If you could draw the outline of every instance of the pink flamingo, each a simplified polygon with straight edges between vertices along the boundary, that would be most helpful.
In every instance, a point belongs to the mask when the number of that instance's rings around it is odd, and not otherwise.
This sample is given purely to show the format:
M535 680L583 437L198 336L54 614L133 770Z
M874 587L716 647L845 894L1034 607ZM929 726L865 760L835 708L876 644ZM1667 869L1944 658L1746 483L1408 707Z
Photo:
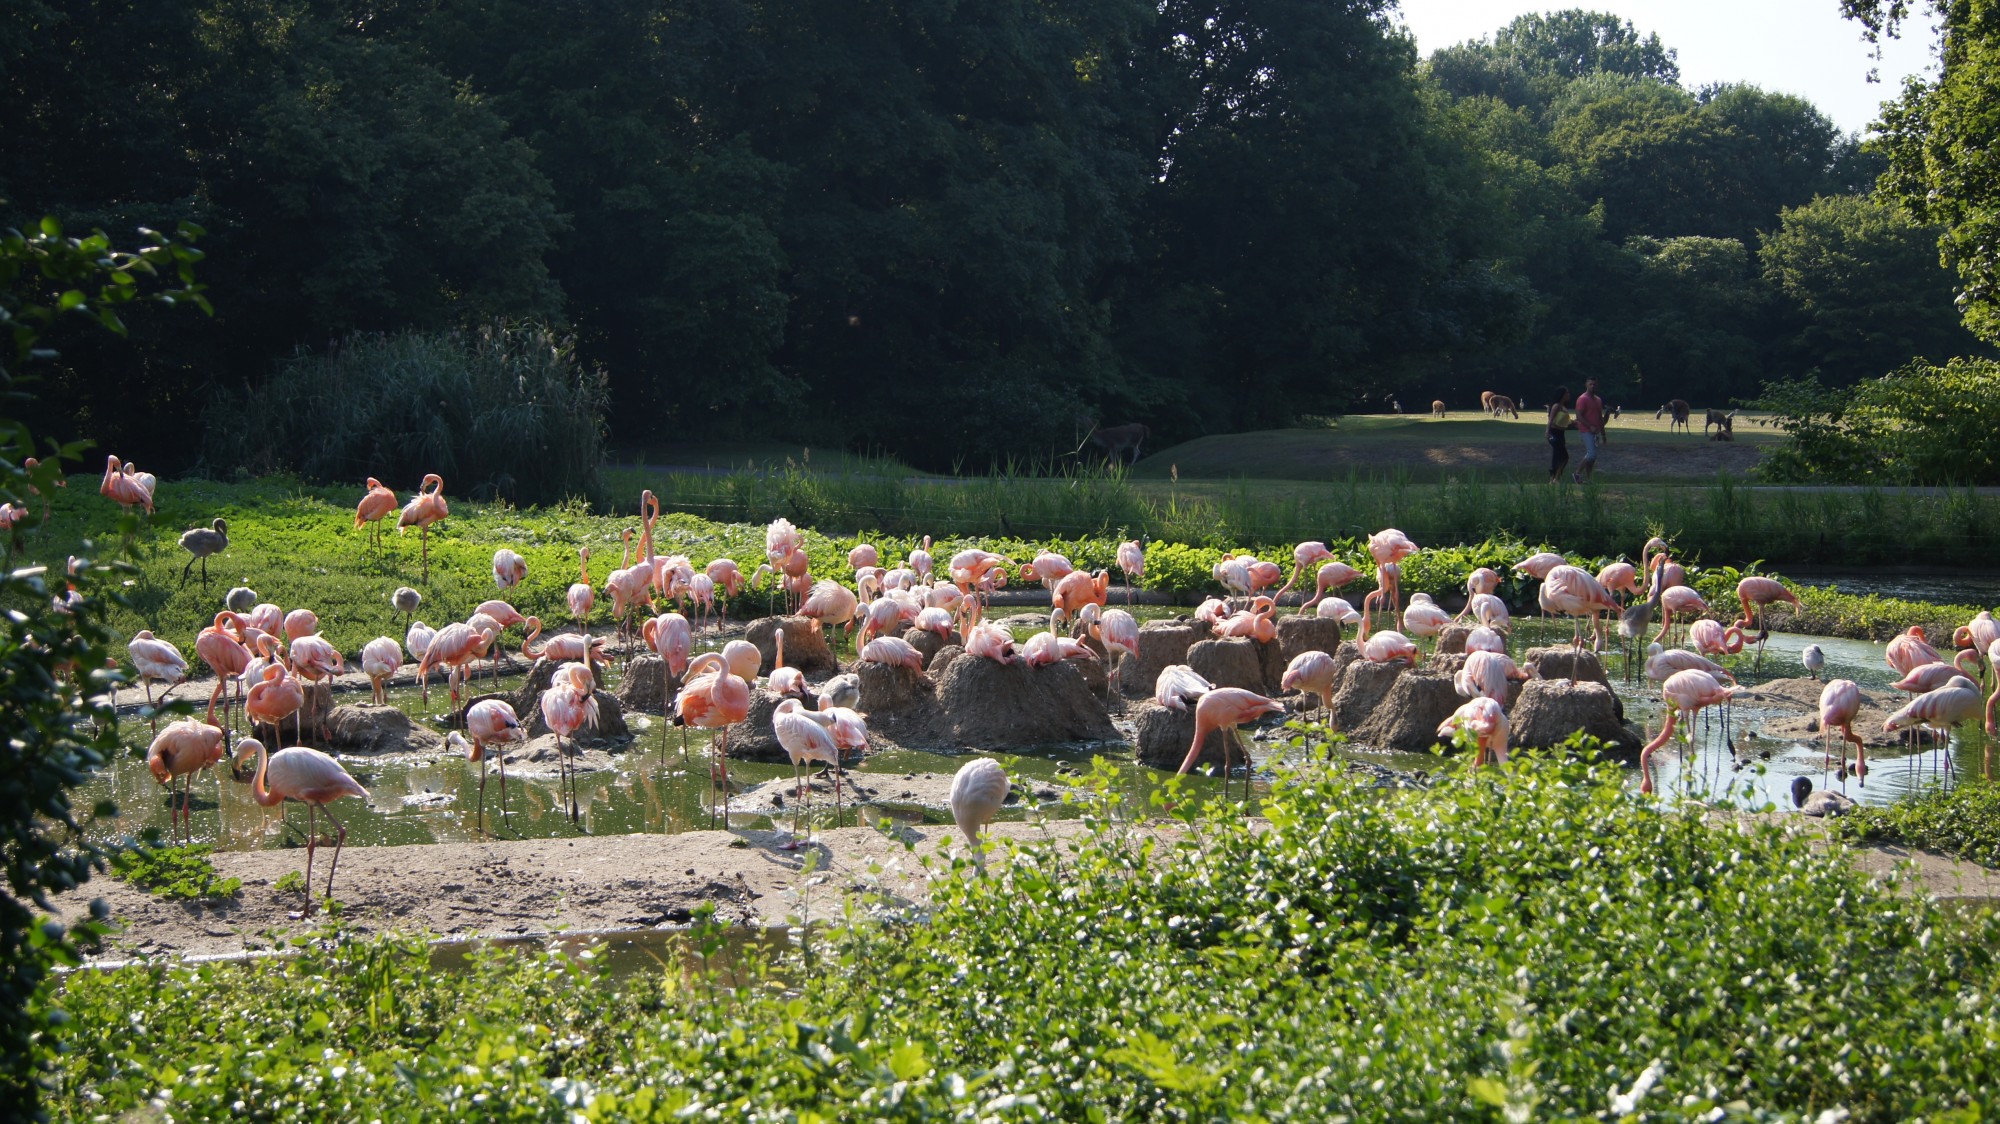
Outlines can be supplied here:
M1718 679L1734 683L1733 677L1727 669L1695 652L1684 649L1667 649L1648 657L1644 665L1644 673L1650 681L1663 682L1677 672L1687 670L1697 670L1705 672Z
M198 634L195 645L197 654L216 676L216 683L211 695L211 710L216 699L223 696L229 685L244 673L250 662L250 653L244 642L244 621L238 614L225 611L217 614L211 625ZM224 699L224 717L227 724L230 703ZM242 688L238 681L239 696Z
M129 511L135 507L142 507L150 515L153 511L153 495L151 489L134 476L121 471L120 460L117 456L109 456L100 486L100 494Z
M1391 619L1401 629L1400 561L1418 552L1419 547L1398 529L1390 528L1371 535L1368 542L1368 551L1377 564L1377 589L1364 598L1362 609L1364 617L1362 628L1364 634L1369 628L1370 603L1379 604L1386 600Z
M386 680L400 668L402 661L402 646L391 637L378 637L365 644L361 653L361 664L363 672L371 681L372 699L375 705L386 705Z
M784 663L784 649L785 631L781 627L774 634L774 666L767 678L767 689L775 695L802 698L808 689L803 673L796 668L787 668Z
M1278 599L1295 586L1308 567L1314 567L1334 559L1333 552L1321 541L1306 541L1296 545L1293 550L1294 568L1290 577L1286 582L1273 596Z
M1302 609L1321 603L1331 591L1350 583L1362 575L1360 571L1344 562L1336 560L1323 563L1316 572L1316 590L1314 596L1302 605Z
M1474 769L1484 764L1490 755L1494 765L1505 765L1508 752L1509 720L1501 704L1490 697L1480 696L1468 700L1437 728L1438 737L1454 737L1460 729L1470 732L1475 746Z
M727 662L719 653L707 652L695 657L689 666L689 677L675 701L676 713L685 725L718 732L711 742L711 782L718 782L722 793L722 811L726 824L729 798L726 758L727 727L747 718L750 702L750 689L743 680L729 672Z
M1972 680L1961 675L1952 677L1946 685L1922 694L1894 713L1884 722L1883 731L1888 732L1920 726L1942 736L1942 743L1948 748L1950 732L1955 727L1968 721L1977 722L1985 708L1977 686Z
M926 534L922 539L919 547L910 551L906 563L907 567L915 573L921 581L929 583L935 563L931 553L932 537Z
M435 636L435 630L422 621L415 621L410 626L405 635L405 646L413 662L420 662Z
M492 571L496 585L503 590L517 587L527 577L527 565L525 559L516 552L506 548L500 548L493 554Z
M1080 571L1075 571L1065 576L1055 584L1052 596L1053 604L1061 610L1066 618L1073 618L1087 605L1093 604L1102 607L1108 602L1109 576L1105 570L1097 570L1094 575Z
M1107 678L1107 688L1112 697L1118 697L1122 682L1122 670L1128 660L1138 657L1139 627L1137 620L1127 611L1116 609L1103 611L1092 632L1104 646L1112 661Z
M1363 619L1359 611L1343 598L1328 597L1318 601L1314 612L1318 618L1334 620L1343 625L1358 625Z
M378 546L380 542L381 521L398 506L396 495L377 479L370 476L367 480L367 490L357 505L354 526L357 530L367 524L371 531L371 541Z
M605 661L604 638L586 633L560 633L551 637L538 648L532 643L542 634L543 626L538 617L530 616L525 622L528 632L522 651L531 659L547 659L553 662L585 662L594 668Z
M1707 612L1709 608L1708 603L1691 587L1684 585L1676 585L1665 588L1660 595L1662 610L1662 626L1654 638L1655 643L1670 634L1674 616L1678 613L1684 617L1698 616Z
M1128 606L1132 601L1134 588L1144 575L1145 558L1143 549L1137 540L1130 540L1120 543L1116 550L1115 558L1116 564L1125 576L1125 584Z
M900 637L883 636L874 638L861 648L857 658L862 662L907 667L922 675L924 663L922 653Z
M458 703L459 687L465 668L484 657L493 637L491 631L481 631L466 623L455 622L436 632L418 665L418 673L423 700L427 703L427 682L429 671L438 668L447 668L451 704L455 710Z
M1693 650L1705 656L1714 656L1740 653L1746 644L1742 630L1736 623L1726 627L1716 620L1703 618L1695 621L1688 627L1688 640Z
M319 625L317 615L311 610L302 608L293 610L283 618L283 631L287 642L294 642L303 637L317 634Z
M850 550L848 554L848 560L850 568L857 570L870 567L876 567L882 565L878 549L872 544L863 542L859 544Z
M1906 632L1891 639L1886 646L1885 658L1890 667L1899 673L1906 675L1915 668L1924 664L1943 662L1941 655L1928 642L1924 630L1919 626L1911 626Z
M1402 661L1411 667L1415 667L1418 651L1417 646L1406 636L1396 630L1384 630L1368 637L1361 645L1361 653L1364 658L1375 663L1386 663Z
M1895 690L1920 694L1934 690L1945 685L1956 676L1976 677L1978 663L1976 653L1966 650L1958 653L1953 663L1936 662L1917 666L1892 685Z
M1775 579L1754 575L1740 579L1736 589L1743 613L1742 618L1734 623L1739 630L1748 631L1754 620L1760 632L1758 639L1760 644L1768 638L1768 627L1763 620L1764 611L1773 603L1788 602L1796 609L1801 604L1798 596Z
M1317 696L1321 712L1329 710L1338 668L1333 657L1324 651L1310 650L1298 654L1289 662L1281 679L1280 688L1284 691L1299 690Z
M965 635L967 655L991 659L1003 665L1010 664L1016 659L1012 634L1005 627L989 622L984 622L974 626Z
M1833 679L1826 684L1819 698L1819 719L1824 750L1828 733L1838 730L1842 737L1840 770L1843 777L1847 774L1846 743L1851 742L1856 747L1858 758L1854 774L1864 778L1867 772L1865 742L1852 730L1852 723L1859 710L1861 699L1859 688L1853 681L1845 679ZM1826 756L1830 761L1830 751Z
M1466 640L1466 652L1487 651L1502 654L1507 653L1507 642L1504 636L1493 628L1483 624L1473 628L1468 634Z
M1203 677L1184 664L1165 666L1156 679L1154 699L1162 706L1172 710L1185 712L1189 703L1198 702L1199 698L1216 688Z
M568 663L557 669L548 688L540 695L539 706L543 719L557 739L557 748L562 784L566 792L569 815L573 824L579 821L580 813L575 790L575 777L562 743L564 737L573 739L577 730L586 726L595 726L599 715L594 676L590 668L584 663Z
M1529 676L1505 653L1482 650L1468 651L1464 663L1454 679L1455 690L1462 697L1484 697L1506 703L1510 681L1525 681Z
M1602 614L1618 612L1618 605L1607 590L1590 574L1581 568L1565 564L1560 564L1545 570L1537 601L1546 610L1575 618L1589 617L1593 636L1593 652L1602 650L1604 639ZM1573 646L1581 647L1581 630L1573 633Z
M430 526L448 517L448 506L442 494L442 477L433 473L424 476L418 494L403 508L398 521L399 536L410 526L418 526L423 545L423 579L428 580L428 534Z
M1265 715L1283 712L1283 704L1245 689L1224 687L1212 689L1202 695L1195 708L1195 728L1190 748L1178 772L1181 776L1190 772L1198 759L1206 736L1216 730L1225 730L1223 773L1226 800L1228 781L1231 772L1230 750L1236 739L1236 730L1240 725ZM1249 778L1246 771L1245 800L1249 798ZM1246 766L1250 764L1250 755L1246 752Z
M975 861L983 871L985 858L980 836L982 828L993 820L1004 803L1011 788L1011 783L1003 767L991 758L978 758L965 763L955 774L948 796L948 803L956 825L974 852Z
M1638 570L1632 563L1621 561L1606 564L1596 576L1599 583L1614 594L1623 593L1629 598L1636 598L1639 594Z
M1481 566L1469 572L1466 581L1467 604L1454 620L1462 619L1472 612L1475 600L1483 596L1492 596L1497 590L1502 579L1498 573L1489 567Z
M1046 588L1053 589L1057 583L1075 571L1075 566L1067 557L1045 550L1040 550L1032 562L1022 565L1019 572L1020 579L1024 582L1038 582Z
M330 899L339 856L347 831L332 814L329 805L342 797L368 798L369 793L330 756L308 747L288 747L268 756L264 745L255 738L245 738L237 744L233 766L254 753L257 761L252 788L253 799L262 807L276 807L288 798L299 800L309 808L308 853L306 868L307 904L299 917L312 914L311 869L317 844L316 815L323 810L337 829L335 851L328 875L326 896Z
M192 843L191 808L191 783L195 773L222 760L224 753L224 731L212 724L213 708L212 701L207 722L188 719L173 722L154 737L147 754L147 767L157 781L169 789L170 799L174 794L174 781L180 778L187 778L178 807L173 810L173 827L177 837Z
M1721 685L1712 674L1701 670L1676 671L1662 684L1662 698L1667 707L1665 722L1659 735L1641 749L1640 762L1643 777L1641 792L1650 795L1654 790L1649 764L1651 755L1671 739L1679 718L1684 717L1690 724L1701 709L1728 701L1738 688Z
M1497 633L1511 633L1511 615L1504 601L1495 594L1481 593L1471 596L1466 607L1478 625Z
M824 580L813 585L799 607L798 614L813 619L816 626L823 630L850 624L854 619L860 603L854 593L838 583L830 580Z
M1516 572L1524 573L1535 580L1542 581L1547 579L1548 574L1556 568L1567 564L1567 559L1561 554L1545 551L1536 553L1516 564L1513 568Z
M270 725L275 736L281 736L279 725L283 718L298 715L305 702L304 690L282 662L271 662L261 670L261 679L252 683L244 700L244 709L253 731L259 722ZM267 648L275 645L275 640L267 636Z
M589 546L582 546L579 552L579 580L569 586L566 595L566 603L571 616L575 618L580 628L586 628L588 618L594 605L594 594L587 566L589 554Z
M1404 625L1408 632L1415 637L1437 637L1452 620L1452 616L1432 601L1429 595L1421 592L1413 595L1404 613Z
M466 715L466 732L470 739L454 730L448 734L447 741L452 748L465 751L467 760L480 763L480 782L476 828L484 835L483 803L488 771L484 764L489 746L512 744L524 740L524 733L511 704L499 699L483 699L469 706ZM503 822L507 815L504 752L496 753L500 778L500 805Z
M151 687L154 682L167 684L167 692L161 696L162 700L171 693L173 686L185 680L188 664L181 652L170 642L157 639L150 630L143 630L134 636L128 644L128 652L146 694L152 732L158 734L157 714L151 713L154 703Z
M810 790L802 778L801 768L806 762L819 761L833 769L837 816L840 799L839 750L833 729L831 713L807 711L796 698L785 698L777 704L773 716L774 733L794 767L795 789L793 840L786 845L786 850L800 847L798 808L804 803L806 824L810 825Z

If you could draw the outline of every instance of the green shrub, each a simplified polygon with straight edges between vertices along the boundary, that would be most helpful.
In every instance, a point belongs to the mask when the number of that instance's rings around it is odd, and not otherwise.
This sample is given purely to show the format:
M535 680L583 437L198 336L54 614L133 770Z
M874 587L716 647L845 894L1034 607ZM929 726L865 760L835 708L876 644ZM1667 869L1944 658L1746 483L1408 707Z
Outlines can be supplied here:
M1829 822L1836 835L1858 842L1890 843L1920 848L1966 859L1991 867L2000 867L2000 785L1980 781L1969 777L1949 787L1932 787L1886 806L1860 806L1849 815Z
M301 353L288 360L256 391L220 397L208 416L211 466L295 471L311 479L354 484L375 475L402 494L432 471L445 477L449 494L541 504L599 496L608 389L605 373L578 362L573 340L541 325L492 324L461 332L420 332L352 336L326 354Z
M1762 472L1771 481L1801 483L1876 483L1930 485L1988 485L2000 483L2000 431L1992 422L2000 413L2000 362L1977 358L1953 358L1941 367L1918 360L1889 374L1845 390L1828 390L1809 380L1770 384L1755 406L1775 412L1777 425L1792 435L1789 442L1767 456Z

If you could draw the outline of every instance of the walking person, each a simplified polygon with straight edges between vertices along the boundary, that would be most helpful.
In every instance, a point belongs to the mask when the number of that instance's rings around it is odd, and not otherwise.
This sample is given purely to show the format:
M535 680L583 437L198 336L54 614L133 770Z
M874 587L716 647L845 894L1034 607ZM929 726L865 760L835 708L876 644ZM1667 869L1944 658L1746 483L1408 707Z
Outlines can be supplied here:
M1584 454L1578 472L1572 474L1573 482L1579 484L1589 483L1596 466L1599 446L1603 443L1607 418L1605 405L1598 393L1598 382L1593 378L1586 381L1585 391L1576 401L1576 422L1583 441Z
M1559 483L1563 471L1570 459L1566 440L1566 431L1577 427L1569 407L1569 392L1567 386L1558 388L1555 400L1548 405L1546 436L1551 450L1550 485Z

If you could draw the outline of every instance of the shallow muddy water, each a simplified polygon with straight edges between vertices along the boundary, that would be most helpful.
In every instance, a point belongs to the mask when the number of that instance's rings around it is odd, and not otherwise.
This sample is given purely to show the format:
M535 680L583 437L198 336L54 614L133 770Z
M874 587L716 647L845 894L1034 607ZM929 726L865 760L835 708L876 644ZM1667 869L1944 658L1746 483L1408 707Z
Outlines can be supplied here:
M1976 780L1989 747L1983 734L1968 727L1946 748L1871 751L1871 773L1844 781L1826 767L1818 744L1758 737L1756 727L1774 712L1739 704L1731 714L1705 710L1688 733L1654 758L1654 780L1662 800L1694 795L1743 807L1788 806L1792 778L1803 775L1865 803L1883 804L1931 784ZM493 838L521 838L680 831L722 826L715 814L707 733L670 727L657 716L627 714L636 740L611 756L612 770L577 776L581 818L574 826L558 806L556 779L509 775L503 819L498 773L488 774L485 821ZM366 801L344 799L334 807L352 847L478 840L479 767L448 751L425 755L348 755L341 762L372 793ZM994 753L1029 797L1001 817L1075 814L1053 798L1102 754L1121 765L1120 795L1138 813L1167 775L1133 763L1129 744L1052 746L1030 753ZM194 839L227 850L302 845L308 815L303 807L260 808L248 788L211 769L194 782ZM942 809L902 797L896 781L905 774L952 773L964 756L886 748L849 773L877 795L861 809L848 802L837 815L820 795L813 821L821 826L896 821L949 822ZM128 714L121 725L127 753L83 788L79 807L107 797L121 807L121 817L91 825L92 835L107 839L170 826L169 796L144 769L147 723ZM1826 654L1826 675L1851 678L1867 689L1886 689L1892 679L1880 644L1774 634L1765 646L1759 675L1754 651L1727 660L1746 684L1802 674L1797 656L1805 644L1817 642ZM1659 689L1641 678L1628 678L1624 658L1612 652L1606 667L1632 721L1649 737L1659 726ZM1437 757L1341 749L1334 753L1373 764L1420 772L1459 766ZM1256 788L1267 788L1275 765L1294 752L1281 729L1264 741L1247 738L1258 766ZM792 774L789 766L730 761L728 774L735 790ZM442 733L443 692L426 708L414 690L391 690L391 702ZM1514 652L1570 635L1569 625L1518 620ZM732 827L772 826L771 817L733 811ZM1196 793L1216 793L1218 782L1195 779ZM342 694L336 702L365 702L365 695Z

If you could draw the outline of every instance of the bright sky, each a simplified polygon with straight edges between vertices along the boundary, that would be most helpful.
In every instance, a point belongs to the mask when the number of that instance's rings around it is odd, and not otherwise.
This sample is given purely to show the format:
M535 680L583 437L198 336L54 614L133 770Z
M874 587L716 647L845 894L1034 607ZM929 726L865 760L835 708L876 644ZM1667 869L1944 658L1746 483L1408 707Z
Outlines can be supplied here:
M1932 70L1934 33L1927 19L1906 27L1901 38L1885 42L1879 84L1865 81L1874 62L1859 25L1841 18L1838 0L1559 0L1538 4L1507 0L1401 0L1402 18L1424 56L1441 47L1489 36L1518 15L1573 7L1612 12L1630 21L1642 35L1656 32L1666 46L1676 51L1683 83L1692 90L1713 82L1748 82L1767 89L1805 96L1846 132L1862 131L1877 115L1878 103L1899 93L1903 75Z

